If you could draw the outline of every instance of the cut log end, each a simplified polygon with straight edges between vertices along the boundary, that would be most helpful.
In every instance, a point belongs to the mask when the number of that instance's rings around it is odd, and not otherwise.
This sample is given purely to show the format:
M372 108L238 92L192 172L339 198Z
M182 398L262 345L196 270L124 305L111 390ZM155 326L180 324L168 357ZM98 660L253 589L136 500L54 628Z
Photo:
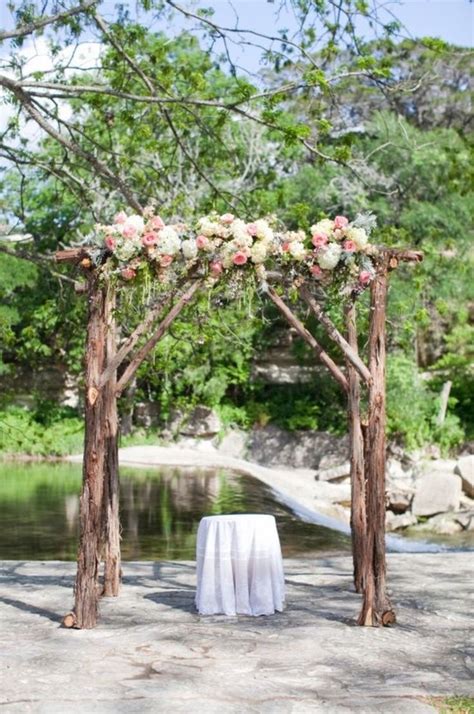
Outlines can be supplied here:
M388 610L383 613L381 618L381 622L384 627L389 627L396 623L396 618L395 614L392 610Z
M62 625L66 628L70 629L71 628L77 628L77 622L76 618L75 613L71 612L68 612L64 617L62 621Z

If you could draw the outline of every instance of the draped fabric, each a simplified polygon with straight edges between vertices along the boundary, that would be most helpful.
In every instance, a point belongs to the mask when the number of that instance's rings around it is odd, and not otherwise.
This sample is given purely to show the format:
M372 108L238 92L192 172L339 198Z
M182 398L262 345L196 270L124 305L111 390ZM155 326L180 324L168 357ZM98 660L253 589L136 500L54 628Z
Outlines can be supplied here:
M285 597L283 565L280 544L275 519L272 515L250 514L205 517L201 520L198 531L196 551L197 561L197 589L195 601L199 613L203 615L218 614L234 615L238 614L253 615L269 615L283 610Z

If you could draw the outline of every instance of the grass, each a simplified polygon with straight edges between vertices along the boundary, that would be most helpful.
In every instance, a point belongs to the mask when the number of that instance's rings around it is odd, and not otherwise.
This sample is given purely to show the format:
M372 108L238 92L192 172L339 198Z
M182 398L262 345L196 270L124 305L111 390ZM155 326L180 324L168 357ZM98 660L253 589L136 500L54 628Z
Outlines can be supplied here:
M440 714L474 714L474 698L458 696L452 696L450 697L433 697L428 700L428 703L436 707Z

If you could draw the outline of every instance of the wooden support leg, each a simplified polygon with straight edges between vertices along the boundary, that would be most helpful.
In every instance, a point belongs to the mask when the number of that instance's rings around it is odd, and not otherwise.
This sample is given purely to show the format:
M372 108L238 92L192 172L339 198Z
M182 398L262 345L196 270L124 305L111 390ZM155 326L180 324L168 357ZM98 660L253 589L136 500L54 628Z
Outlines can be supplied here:
M368 422L364 435L365 439L365 457L367 488L367 541L362 565L363 569L364 599L358 623L362 625L389 625L395 622L395 615L386 591L385 515L385 383L386 335L385 331L388 263L384 258L377 267L377 273L371 287L371 312L369 336L369 364L372 380L369 389Z

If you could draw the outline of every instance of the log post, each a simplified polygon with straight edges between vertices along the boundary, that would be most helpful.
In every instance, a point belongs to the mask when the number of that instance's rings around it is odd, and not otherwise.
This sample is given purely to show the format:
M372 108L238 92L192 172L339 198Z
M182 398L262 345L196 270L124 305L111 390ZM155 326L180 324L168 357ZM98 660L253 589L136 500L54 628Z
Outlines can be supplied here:
M85 395L85 434L83 468L83 483L80 501L80 537L75 588L74 623L64 621L64 625L80 628L92 628L96 625L99 593L98 588L99 566L101 558L104 464L106 448L105 441L105 416L103 396L97 388L98 380L103 370L105 361L105 347L107 323L106 316L106 296L104 288L100 286L96 271L88 274L88 309L89 315L86 346Z
M349 385L348 400L348 411L350 446L351 511L351 528L355 592L362 593L364 588L363 567L363 558L366 547L366 493L364 461L364 440L362 431L360 411L360 377L350 360L346 358L347 372ZM358 354L358 348L356 322L356 308L355 303L352 299L346 306L345 314L347 333L347 340L355 354Z
M118 452L118 424L116 386L117 379L116 370L112 370L103 388L105 431L104 497L103 502L103 548L104 570L103 595L117 597L119 593L121 577L120 529L119 506L119 475ZM116 351L115 296L113 287L109 285L106 298L105 315L107 323L106 346L106 364L111 364L115 357Z
M386 591L385 515L385 423L386 419L385 410L386 313L389 262L385 254L378 262L375 277L371 285L371 307L369 337L369 366L372 380L369 388L368 423L364 431L366 480L367 484L367 533L366 546L362 564L364 593L363 605L357 624L373 626L381 624L389 625L395 622L395 615Z

